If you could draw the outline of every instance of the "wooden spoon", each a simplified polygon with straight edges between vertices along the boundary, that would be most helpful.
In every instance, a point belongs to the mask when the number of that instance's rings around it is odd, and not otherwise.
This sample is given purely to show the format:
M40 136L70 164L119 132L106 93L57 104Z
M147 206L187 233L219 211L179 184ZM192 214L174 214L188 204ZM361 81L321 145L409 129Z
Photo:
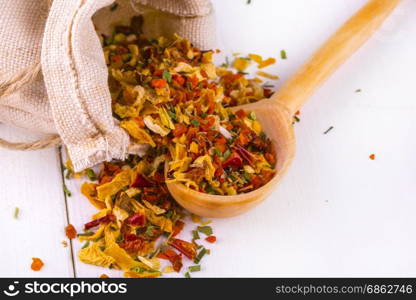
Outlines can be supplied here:
M350 19L312 56L308 62L269 99L265 99L258 102L233 108L235 110L243 109L249 111L254 111L260 121L265 132L272 140L276 148L277 160L276 168L277 173L273 179L265 185L258 189L248 193L231 196L219 196L202 193L188 188L180 183L167 183L168 189L178 203L196 215L208 217L230 217L243 213L258 204L271 193L287 170L292 161L295 151L295 140L292 122L294 113L299 109L319 86L348 58L367 41L389 15L401 0L371 0Z

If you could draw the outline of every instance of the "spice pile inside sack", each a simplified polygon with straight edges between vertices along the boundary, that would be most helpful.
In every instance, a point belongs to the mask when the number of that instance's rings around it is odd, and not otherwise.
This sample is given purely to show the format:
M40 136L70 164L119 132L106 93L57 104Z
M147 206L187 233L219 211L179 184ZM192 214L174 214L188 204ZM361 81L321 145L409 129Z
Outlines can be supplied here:
M246 79L244 71L254 61L260 69L274 63L274 59L263 60L258 54L235 58L232 66L238 71L232 71L228 63L216 68L212 61L214 51L201 51L193 47L189 41L178 36L168 39L147 40L132 26L117 26L112 37L103 37L104 53L109 71L109 81L114 115L136 143L148 145L149 149L144 157L132 155L125 161L104 163L98 176L90 170L83 171L92 180L99 183L85 182L82 187L82 192L99 211L85 226L85 233L78 234L80 241L87 241L79 253L79 259L85 263L124 270L126 277L159 277L163 272L182 271L182 255L197 264L189 267L189 271L199 271L201 258L210 251L200 244L200 233L206 235L205 242L212 243L216 241L211 228L203 221L193 232L193 241L186 241L175 237L183 230L188 213L179 207L169 193L165 182L180 182L197 191L218 195L233 195L251 191L267 183L275 174L276 159L272 143L262 131L261 125L254 113L241 110L233 112L230 107L260 100L271 96L271 90L262 85L260 78ZM169 261L171 265L162 270L160 259ZM264 72L257 72L260 76L275 78Z

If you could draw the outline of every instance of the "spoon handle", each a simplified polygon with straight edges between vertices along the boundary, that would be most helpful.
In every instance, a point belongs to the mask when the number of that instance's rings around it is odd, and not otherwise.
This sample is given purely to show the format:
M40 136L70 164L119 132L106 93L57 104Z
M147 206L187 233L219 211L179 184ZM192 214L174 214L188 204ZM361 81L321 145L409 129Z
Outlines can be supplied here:
M339 66L343 63L362 46L381 25L398 4L402 0L369 0L369 2L362 8L343 25L339 28L337 32L331 36L317 52L273 95L272 100L276 101L286 106L291 114L294 114L326 79L336 71Z

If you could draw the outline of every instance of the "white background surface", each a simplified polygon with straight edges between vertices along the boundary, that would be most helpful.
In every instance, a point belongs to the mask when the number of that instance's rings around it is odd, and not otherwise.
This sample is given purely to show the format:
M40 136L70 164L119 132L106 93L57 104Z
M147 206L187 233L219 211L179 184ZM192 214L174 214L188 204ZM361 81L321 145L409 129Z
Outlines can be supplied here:
M202 272L192 275L213 277L284 276L416 276L416 182L416 145L414 133L416 129L416 94L415 89L416 51L416 1L404 0L402 4L381 30L318 91L301 111L301 122L296 124L297 154L292 166L276 191L262 204L245 215L230 219L214 220L213 227L219 242L211 247L213 253L204 259ZM108 270L80 263L75 255L80 243L74 241L74 249L62 247L61 241L65 240L64 227L69 220L79 231L95 210L77 191L78 182L73 181L66 183L74 195L66 200L63 194L59 153L54 149L25 153L0 149L0 276L34 276L47 277L98 276ZM248 6L245 0L215 0L221 48L228 52L254 53L279 58L281 48L287 51L288 58L265 70L280 75L279 85L294 72L333 31L366 1L362 0L254 0ZM23 132L0 125L0 137L21 140L28 137ZM30 271L31 257L41 257L46 266L39 272ZM21 208L18 220L12 218L15 206ZM371 153L377 154L375 162L367 158ZM335 128L326 135L322 133L331 126Z

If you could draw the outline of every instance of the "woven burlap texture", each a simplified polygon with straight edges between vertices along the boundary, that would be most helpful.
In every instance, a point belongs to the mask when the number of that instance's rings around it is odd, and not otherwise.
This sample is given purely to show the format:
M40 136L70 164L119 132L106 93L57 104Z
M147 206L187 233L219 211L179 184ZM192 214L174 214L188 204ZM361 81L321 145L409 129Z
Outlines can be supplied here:
M42 140L31 144L17 143L8 143L0 139L0 146L5 146L13 149L28 150L38 149L62 143L66 146L76 171L93 166L105 160L124 159L128 153L144 153L146 146L132 145L126 132L122 130L112 116L110 95L107 84L108 75L101 46L97 32L109 34L115 24L128 23L131 17L140 13L144 16L144 32L148 37L167 36L177 33L189 39L200 49L211 49L214 44L214 22L212 5L209 0L118 0L116 9L110 10L109 6L113 4L115 0L56 0L52 2L48 0L31 1L23 0L0 0L4 15L0 20L0 38L3 44L0 50L0 122L48 135Z

